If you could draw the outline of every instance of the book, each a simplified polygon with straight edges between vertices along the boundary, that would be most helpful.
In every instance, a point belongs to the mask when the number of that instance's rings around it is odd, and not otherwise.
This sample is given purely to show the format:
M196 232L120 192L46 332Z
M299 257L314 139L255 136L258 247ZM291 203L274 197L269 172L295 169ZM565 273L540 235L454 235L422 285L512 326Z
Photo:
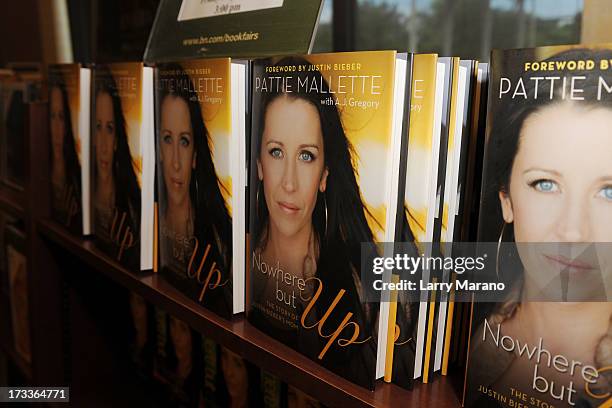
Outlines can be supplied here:
M260 369L230 350L208 338L202 335L203 375L202 386L200 392L200 407L228 407L232 406L247 407L273 406L264 403L262 397L262 379L260 375Z
M402 242L401 251L412 257L428 257L432 255L437 204L439 155L441 146L442 124L446 65L438 62L437 54L415 54L413 58L410 93L409 122L407 136L405 168L403 174L405 178L403 195L399 199L403 213L402 220L402 232L398 241ZM398 291L395 306L395 342L392 362L387 365L387 379L405 388L411 388L411 380L421 377L425 361L428 332L433 332L435 311L430 306L429 293L419 293L416 297L405 291ZM429 282L431 275L430 271L420 267L415 273L425 282Z
M447 170L448 144L454 122L453 111L456 106L455 96L456 92L456 83L459 57L439 57L437 62L438 66L444 66L444 76L442 88L440 134L439 148L437 156L438 168L435 188L436 194L436 199L433 211L434 222L433 227L433 239L430 245L426 246L426 258L428 250L432 257L444 257L443 250L441 246L443 229L443 218L445 202L444 197ZM441 311L444 301L441 297L442 293L439 289L424 290L428 302L427 321L424 343L422 381L428 384L435 371L435 357L442 312ZM442 266L435 264L423 268L422 274L424 282L435 285L444 281L444 272Z
M497 243L497 252L490 255L495 261L495 272L510 289L497 303L474 303L464 399L467 406L606 406L610 404L609 357L611 304L608 299L610 224L612 220L611 163L607 153L612 147L610 136L612 77L609 72L612 44L557 46L510 50L494 50L491 55L486 144L479 224L479 241Z
M382 255L375 243L393 242L395 235L405 84L407 76L407 56L391 51L324 54L255 60L253 64L250 178L250 210L247 318L259 329L338 374L362 386L373 389L375 380L384 374L387 333L387 321L389 302L379 302L384 293L374 290L372 270L361 272L361 264L372 265L374 258Z
M225 317L244 311L245 230L246 210L245 200L246 171L246 107L248 64L243 61L232 61L228 58L191 60L178 63L166 63L158 65L156 72L157 143L160 271L163 277L197 302Z
M261 380L260 384L263 406L267 408L281 408L285 406L289 406L289 404L284 404L284 400L285 388L283 382L276 376L262 369L261 368L260 373Z
M468 116L464 124L462 142L468 145L461 148L461 155L466 158L460 164L459 170L460 174L457 207L454 230L455 241L464 242L471 242L476 241L476 237L469 232L472 227L469 222L477 223L477 212L474 207L478 208L482 159L482 145L484 141L484 119L486 112L486 82L487 64L476 61L462 60L460 64L468 69L469 92L465 92L468 100L464 114ZM469 324L468 320L471 306L469 302L455 302L455 293L454 288L449 297L449 308L445 335L442 368L442 374L447 376L450 367L456 372L464 372L467 339L469 331Z
M24 232L15 226L7 226L4 232L4 239L6 247L6 267L9 283L9 300L11 317L13 346L18 355L28 364L32 364L29 298L29 282L27 258L25 254L25 242L26 238Z
M457 56L453 60L453 68L450 115L447 146L445 179L441 222L440 249L441 255L446 258L459 255L453 251L453 244L459 241L461 227L459 222L461 218L463 190L467 160L468 139L467 134L470 103L470 91L471 77L473 70L471 61L461 60ZM443 355L447 343L446 339L452 329L452 317L454 306L454 297L452 292L441 290L440 295L433 372L440 371L443 367ZM451 282L455 279L454 271L449 268L442 268L441 281L447 283Z
M141 63L118 63L95 67L93 82L91 133L91 163L91 207L93 234L99 249L132 271L148 270L153 268L154 186L154 169L155 163L154 140L153 81L152 68L146 67Z
M321 408L325 407L317 399L305 392L294 386L287 384L287 391L286 408L299 408L303 407L316 408Z
M129 309L130 322L128 335L130 356L137 373L144 378L148 378L152 375L153 363L156 342L155 333L155 319L154 308L141 296L133 292L129 292Z
M201 340L198 334L184 322L156 307L155 312L155 322L156 344L153 369L153 378L164 384L172 402L180 407L198 407L199 390L201 378Z
M11 226L17 224L17 220L9 214L4 212L0 210L0 260L5 260L7 255L6 254L6 247L5 243L6 229ZM9 288L8 270L6 262L2 261L0 264L0 291L8 294Z
M12 74L0 80L0 176L3 183L8 186L19 191L24 190L26 183L26 134L27 128L26 124L29 117L28 112L28 104L36 100L38 95L37 91L38 81L22 79L17 74Z
M55 220L77 234L89 235L91 228L90 224L89 177L90 143L91 70L78 64L53 64L48 67L48 81L50 162L51 194L51 214Z
M162 0L159 5L144 56L144 62L162 62L202 57L230 57L239 58L260 57L287 54L308 53L312 48L322 4L322 0L313 0L306 2L298 0L260 0L256 1L242 0L203 1L195 0Z

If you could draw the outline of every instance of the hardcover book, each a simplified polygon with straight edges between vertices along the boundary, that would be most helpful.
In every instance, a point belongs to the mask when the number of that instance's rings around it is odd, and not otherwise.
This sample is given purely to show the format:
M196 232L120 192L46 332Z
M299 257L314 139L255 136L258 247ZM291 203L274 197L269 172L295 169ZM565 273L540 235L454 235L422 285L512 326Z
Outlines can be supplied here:
M153 374L154 378L164 384L174 404L179 407L198 407L199 386L201 377L200 336L184 322L156 307L155 311L156 345L154 359Z
M93 232L98 248L132 271L148 270L153 268L154 186L154 168L155 164L154 141L153 78L152 68L144 67L142 63L119 63L96 67L94 74L91 129L92 139L91 204Z
M159 228L160 270L165 279L199 303L225 317L244 311L245 228L246 136L246 78L248 70L245 63L233 62L226 59L193 60L159 65L156 72Z
M51 214L56 221L75 233L88 235L90 231L89 202L90 117L91 70L76 64L49 65L48 77L49 81L49 130L50 150Z
M447 145L445 177L441 223L440 248L441 256L450 257L458 254L453 254L453 243L459 241L460 228L459 224L465 174L467 159L468 136L466 132L468 125L470 101L470 82L473 69L470 61L465 61L455 57L453 61L453 69L450 114ZM436 332L436 341L433 368L434 372L441 371L447 335L452 330L452 316L454 304L449 292L441 291ZM454 279L454 272L449 268L443 268L441 276L442 282L448 283ZM447 319L449 315L451 319Z
M32 83L21 79L16 76L11 76L0 81L0 175L4 184L17 190L23 190L26 182L25 166L26 124L28 117L28 103L33 100Z
M414 257L431 255L436 215L437 191L439 159L446 68L445 64L439 62L437 54L414 54L413 59L410 95L409 125L407 134L404 195L400 199L401 208L405 214L401 217L402 227L400 241L407 254ZM435 309L431 308L427 297L422 296L418 299L408 295L406 291L398 291L395 305L391 307L395 312L395 337L392 363L388 364L386 378L405 388L410 388L412 380L422 376L426 353L427 333L433 331ZM420 270L423 281L430 281L430 271Z
M315 398L303 391L289 384L286 384L286 395L287 393L286 402L286 408L300 408L304 407L313 408L324 408L324 405L322 404Z
M322 0L217 0L213 1L187 0L161 0L145 52L144 60L148 62L157 62L191 58L220 56L243 57L267 56L310 52L315 36Z
M9 288L9 284L7 264L4 260L6 259L6 251L5 238L7 233L7 229L12 225L16 225L17 220L9 214L4 212L0 210L0 261L0 283L0 290L8 294Z
M407 58L392 51L376 52L325 54L256 60L253 64L250 194L250 239L248 268L249 280L247 317L256 327L347 379L371 389L384 372L387 332L387 328L389 302L380 303L380 292L373 294L372 271L361 274L362 258L367 266L378 255L376 242L393 242L395 236L400 148L407 67ZM367 293L378 296L367 301Z
M499 303L474 303L464 399L467 406L565 406L586 407L609 406L612 389L609 378L612 304L608 298L611 279L609 246L612 239L612 164L608 154L612 149L610 130L612 123L612 75L610 71L612 45L559 46L512 50L492 51L486 141L478 241L497 242L496 273L511 289Z
M473 213L473 206L478 206L479 190L481 174L482 152L481 144L484 140L484 117L486 113L486 78L487 64L482 64L477 61L461 60L461 66L467 69L469 88L466 92L466 107L464 111L464 121L462 141L461 153L462 160L459 166L459 179L453 236L455 241L466 242L477 241L469 232L471 227L470 222L478 223ZM449 299L441 371L443 375L447 375L450 367L459 371L464 371L467 340L469 329L469 317L471 305L466 302L455 302L455 291L452 289ZM453 275L450 279L456 279L457 275Z
M13 345L19 356L30 365L32 359L31 350L30 322L29 303L29 283L27 261L25 253L25 237L23 232L14 226L9 226L5 229L6 261L6 269L8 274L9 284L9 299L11 316Z
M153 362L153 358L155 350L155 320L154 309L143 297L135 293L129 292L130 323L128 335L130 356L137 372L144 378L148 378L152 375Z
M252 364L230 350L203 336L202 337L203 369L203 377L200 395L200 407L258 407L262 406L271 407L275 405L263 404L260 374L260 370Z

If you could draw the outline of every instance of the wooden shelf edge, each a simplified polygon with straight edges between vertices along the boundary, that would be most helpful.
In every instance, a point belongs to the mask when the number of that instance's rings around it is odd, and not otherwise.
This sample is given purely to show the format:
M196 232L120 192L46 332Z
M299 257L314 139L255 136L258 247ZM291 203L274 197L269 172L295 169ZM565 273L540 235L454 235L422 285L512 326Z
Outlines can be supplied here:
M300 387L327 405L338 406L388 407L397 405L408 406L432 405L438 407L459 407L459 401L451 384L446 378L441 378L432 384L424 385L416 384L414 390L408 391L395 385L379 382L373 392L367 390L325 369L305 356L277 341L256 329L247 322L243 315L237 315L231 320L227 320L205 309L181 293L155 274L149 273L136 274L129 271L96 249L94 244L89 240L72 235L54 221L42 220L37 223L38 231L44 236L76 256L94 269L112 279L121 285L141 295L152 304L163 309L181 319L196 330L245 358L263 369L272 373L287 382Z

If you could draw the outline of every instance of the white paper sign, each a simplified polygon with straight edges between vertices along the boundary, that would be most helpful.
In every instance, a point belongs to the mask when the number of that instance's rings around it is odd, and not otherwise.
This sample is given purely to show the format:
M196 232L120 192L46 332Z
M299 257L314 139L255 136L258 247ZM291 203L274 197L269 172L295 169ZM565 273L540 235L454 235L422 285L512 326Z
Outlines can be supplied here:
M273 8L282 7L284 0L183 0L178 16L178 21L182 21L196 19L211 17L236 13L246 12Z

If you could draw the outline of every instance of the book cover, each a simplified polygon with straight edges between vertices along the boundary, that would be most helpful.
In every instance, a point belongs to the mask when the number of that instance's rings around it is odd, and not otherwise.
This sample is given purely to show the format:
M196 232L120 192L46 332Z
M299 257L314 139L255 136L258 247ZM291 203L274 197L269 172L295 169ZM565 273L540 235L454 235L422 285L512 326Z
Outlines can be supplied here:
M88 135L81 135L79 125L80 116L89 113L81 111L85 101L81 101L81 86L88 86L91 84L81 84L80 77L80 64L61 64L59 65L50 65L48 71L49 130L50 150L51 207L52 218L76 234L82 234L83 228L82 182L83 177L82 168L85 161L89 162L88 151L86 154L83 148L84 142L88 147L88 141L83 139ZM86 106L89 107L90 101L86 100Z
M241 156L234 150L240 138L245 143L244 134L238 134L236 119L239 114L239 106L233 95L239 92L239 84L232 81L232 64L229 58L218 59L194 60L159 65L156 74L159 227L160 269L162 276L197 302L225 317L242 310L234 310L234 293L243 298L244 294L235 290L234 283L242 287L244 264L235 261L245 258L239 248L234 248L235 237L244 241L244 233L233 227L237 219L244 216L244 203L237 191L244 182L234 169ZM243 159L239 168L244 169L246 165Z
M276 376L262 369L260 372L260 377L261 379L260 384L263 406L267 408L280 408L284 407L284 399L285 389L283 382Z
M439 63L437 54L414 54L413 61L411 83L409 122L404 194L402 201L404 214L403 219L403 230L401 236L402 250L411 257L431 256L434 233L435 210L437 201L437 187L445 71L445 65ZM405 291L398 291L397 296L396 325L396 335L391 377L393 382L405 388L410 388L412 379L422 376L426 353L427 332L433 332L433 310L429 306L428 295L423 293L415 298ZM421 268L418 272L425 283L430 280L430 272Z
M286 408L324 408L324 405L320 403L317 399L305 392L298 388L293 386L290 384L286 384Z
M28 117L27 109L28 97L27 84L15 77L3 80L0 86L0 106L2 110L0 113L0 126L2 127L0 144L2 149L1 154L1 160L2 168L0 174L5 185L18 190L23 190L26 182L25 175L25 161L26 121Z
M476 224L478 219L472 218L473 205L478 206L478 200L474 197L480 184L481 172L477 170L478 163L482 163L482 156L478 151L478 145L484 138L483 117L486 111L486 83L483 76L486 65L472 60L462 60L460 64L467 69L467 74L469 87L466 91L466 107L464 111L464 120L461 155L465 159L460 163L459 172L458 207L456 212L454 232L455 239L461 242L476 241L469 233L471 219ZM471 305L467 302L455 302L454 288L449 298L449 309L444 344L444 352L442 364L442 374L447 375L449 371L464 372L466 348L469 326L467 322Z
M184 322L156 307L155 312L156 344L153 371L154 378L165 385L172 401L179 407L198 407L199 386L201 379L201 351L200 336Z
M467 133L470 102L470 81L473 70L471 62L454 58L450 120L449 134L447 147L445 184L442 214L442 228L440 240L441 254L446 257L459 256L453 249L453 244L458 242L460 237L460 222L463 209L463 190L467 160L468 137ZM440 304L435 352L434 371L441 371L445 376L444 355L448 355L448 344L452 330L452 316L454 312L454 292L442 290L440 297ZM449 268L443 268L442 282L454 282L455 272Z
M0 210L0 260L6 260L6 252L5 237L7 233L6 230L12 225L16 224L17 220L9 214L4 212ZM2 261L0 264L0 291L8 294L9 288L8 270L6 262Z
M128 337L129 341L129 353L137 372L144 378L148 378L152 375L153 362L153 358L155 351L155 319L154 308L141 296L131 291L129 294L130 321Z
M154 176L153 81L151 68L144 67L141 63L119 63L96 67L94 74L91 129L92 139L91 203L93 232L98 248L133 272L152 268L153 250L153 194Z
M301 1L297 0L225 0L217 1L181 0L161 0L145 52L144 60L150 62L168 61L189 58L221 56L239 58L260 56L259 57L310 52L315 36L322 0Z
M478 240L498 243L495 258L496 272L512 289L497 303L474 304L467 370L465 401L467 406L552 406L601 407L610 405L610 322L612 307L608 294L611 280L609 244L612 240L612 163L608 154L612 149L610 130L612 123L612 76L610 72L612 45L560 46L513 50L494 50L491 57L487 133Z
M5 236L6 254L6 268L9 282L9 299L11 316L13 344L16 351L29 365L32 361L30 327L29 298L29 282L27 260L25 253L25 236L23 232L14 226L8 226L4 232Z
M251 407L270 406L263 404L260 372L258 368L235 353L202 335L203 376L200 393L200 408L209 407Z
M388 312L378 300L366 301L366 293L372 289L372 273L361 274L362 259L369 266L377 253L373 243L394 241L401 129L406 71L396 67L398 60L395 51L374 52L325 54L256 60L253 64L250 193L250 236L248 268L248 319L261 330L347 379L370 389L384 370L384 358L378 358L386 343L386 330L377 331L377 324L387 328Z

